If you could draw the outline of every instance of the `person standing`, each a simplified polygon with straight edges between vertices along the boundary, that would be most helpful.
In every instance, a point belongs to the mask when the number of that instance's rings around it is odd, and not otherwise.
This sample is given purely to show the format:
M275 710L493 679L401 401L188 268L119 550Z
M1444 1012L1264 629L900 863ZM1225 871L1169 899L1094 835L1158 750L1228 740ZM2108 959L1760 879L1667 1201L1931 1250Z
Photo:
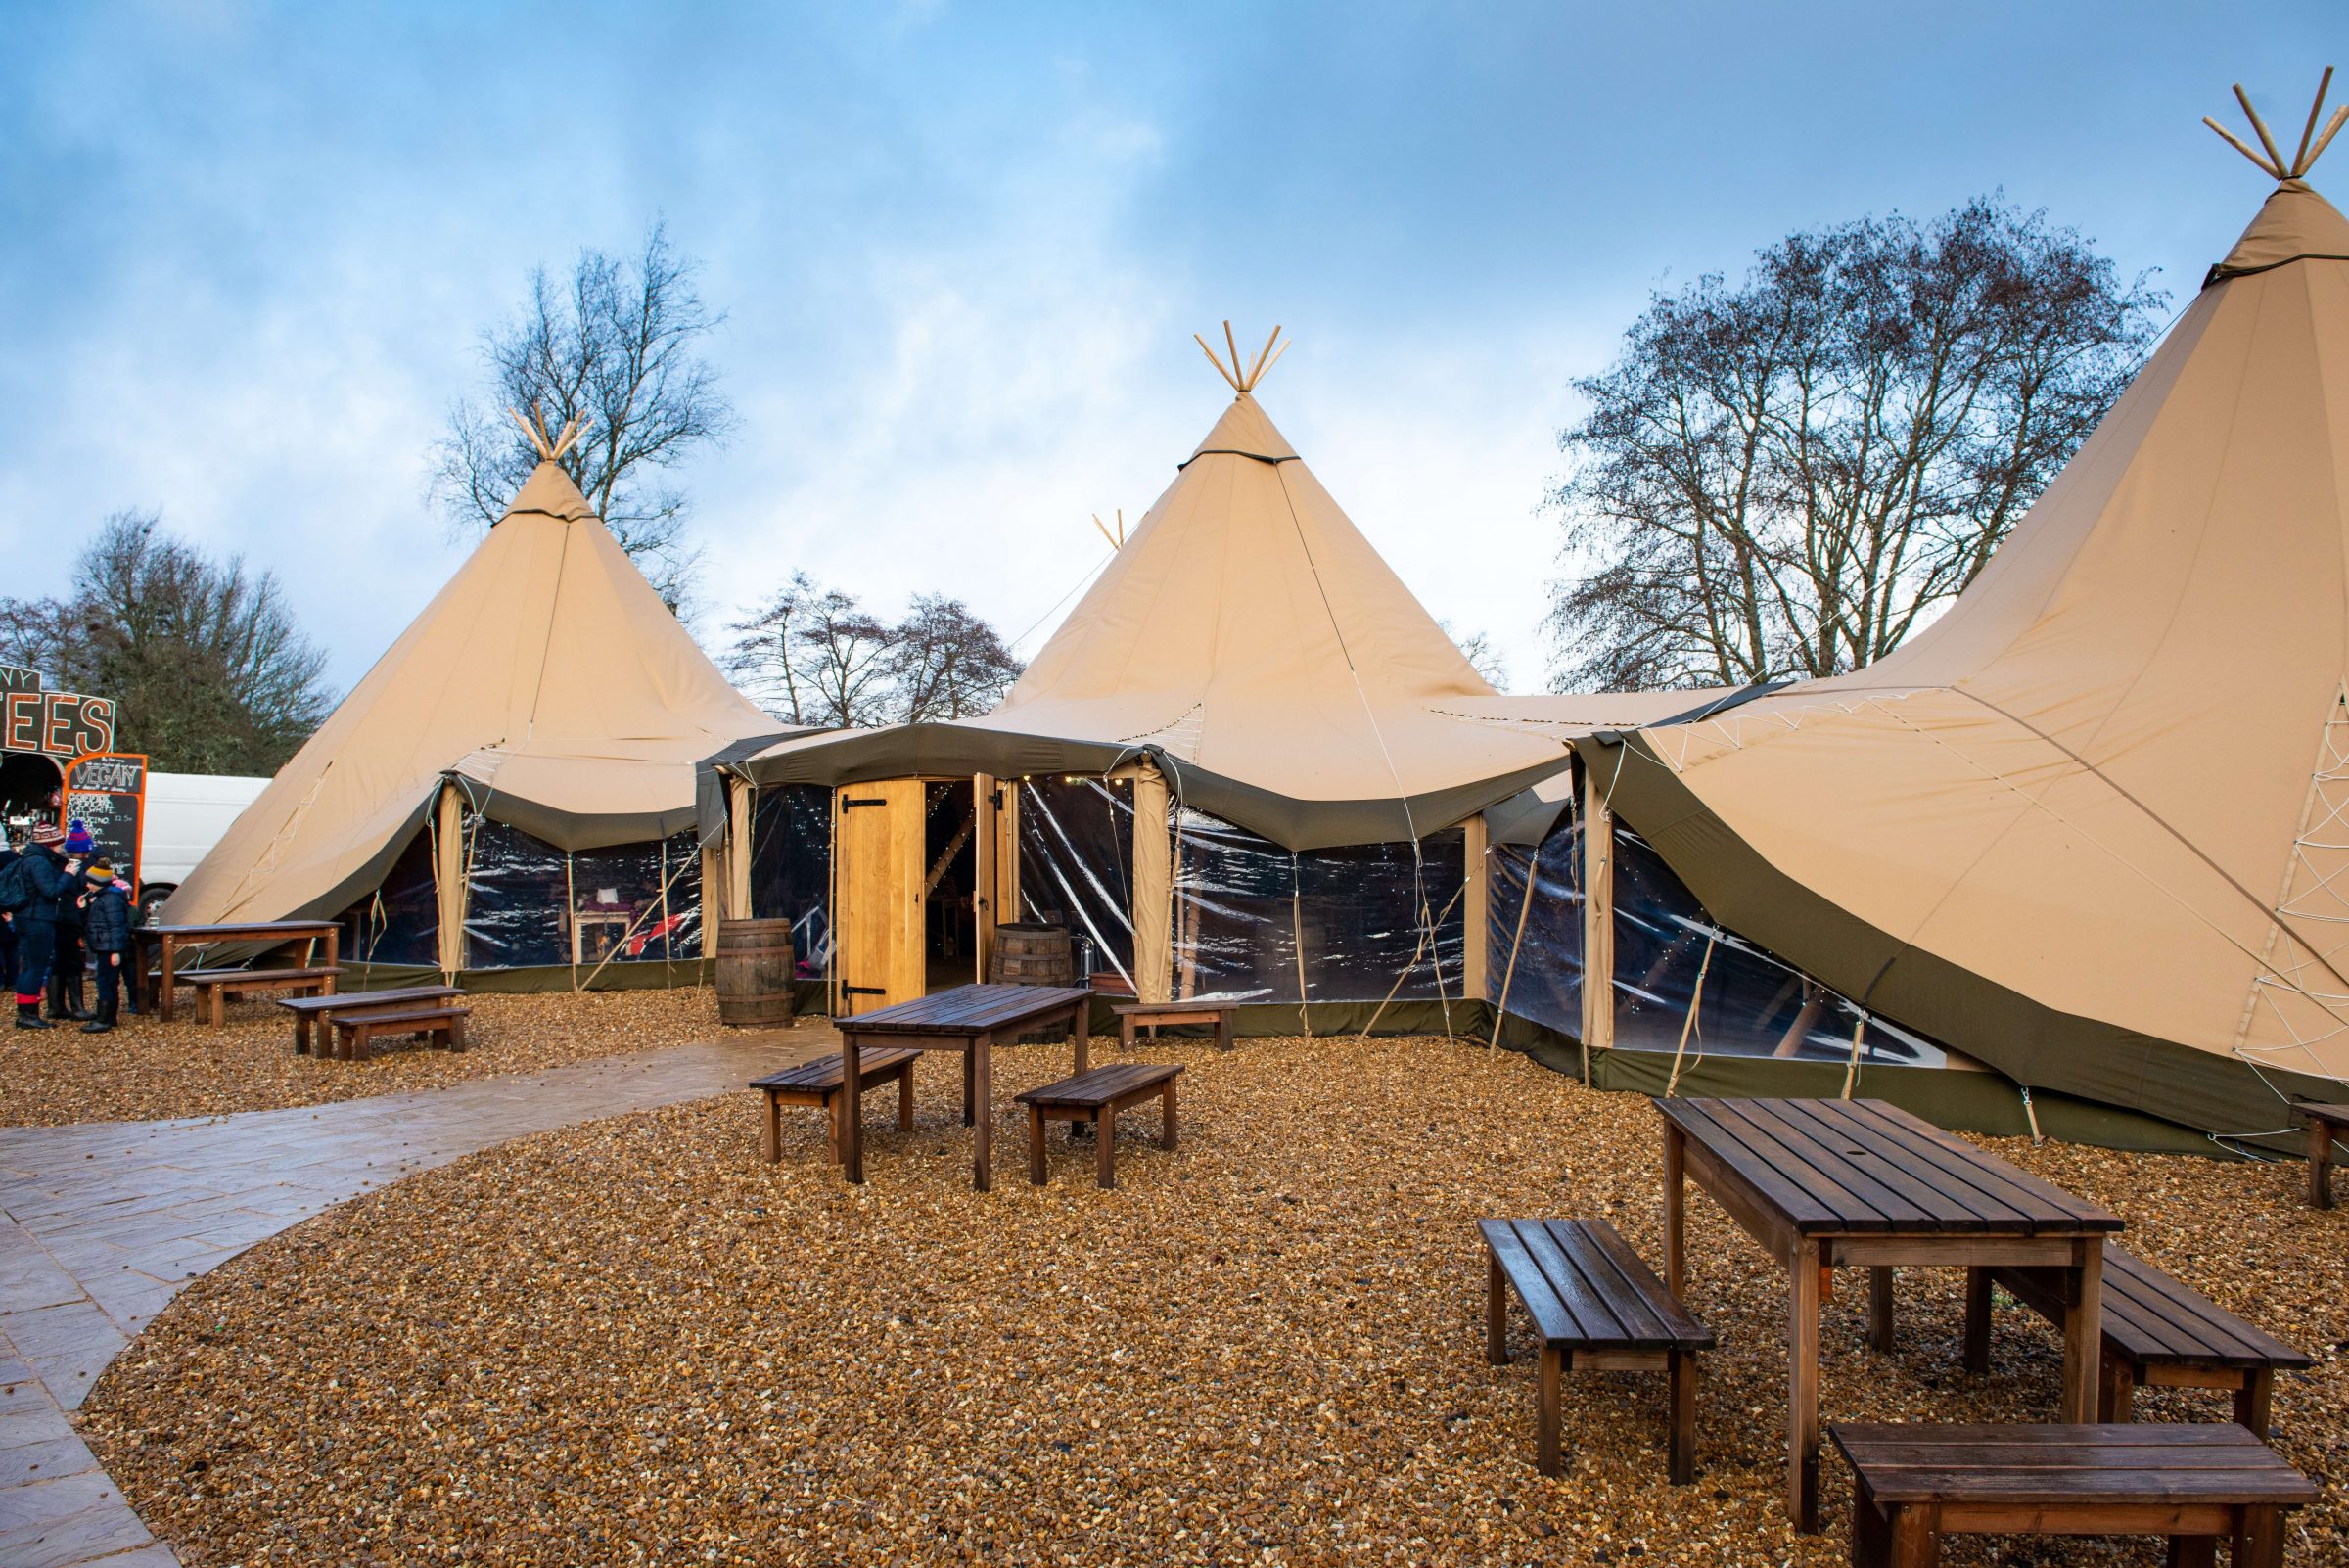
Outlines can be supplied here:
M116 1027L126 955L130 945L130 909L124 887L115 881L113 866L103 858L91 864L84 875L88 888L84 909L84 935L89 955L97 974L95 1015L83 1025L82 1033L106 1033Z
M59 898L51 973L48 988L48 1017L54 1020L87 1022L92 1016L85 1003L84 908L89 892L81 872L95 849L85 825L77 820L70 823L63 845L66 888Z
M17 913L0 903L0 974L13 984L17 966ZM14 841L0 832L0 888L6 887L16 880L9 871L19 857Z
M20 898L1 900L10 903L17 931L18 963L16 975L17 1029L47 1029L52 1026L40 1016L44 991L52 971L59 901L70 889L60 850L66 831L50 822L32 828L27 846L10 871L11 891Z

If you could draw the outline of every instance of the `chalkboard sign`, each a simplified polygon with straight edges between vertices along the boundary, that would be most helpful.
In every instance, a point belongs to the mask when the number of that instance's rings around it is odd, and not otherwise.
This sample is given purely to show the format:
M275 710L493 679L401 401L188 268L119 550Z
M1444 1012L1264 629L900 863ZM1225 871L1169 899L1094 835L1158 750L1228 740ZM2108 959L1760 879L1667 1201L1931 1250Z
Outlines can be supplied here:
M66 769L65 826L78 819L92 835L96 853L110 860L118 877L130 884L133 904L138 898L144 798L149 764L146 756L100 753L77 757Z

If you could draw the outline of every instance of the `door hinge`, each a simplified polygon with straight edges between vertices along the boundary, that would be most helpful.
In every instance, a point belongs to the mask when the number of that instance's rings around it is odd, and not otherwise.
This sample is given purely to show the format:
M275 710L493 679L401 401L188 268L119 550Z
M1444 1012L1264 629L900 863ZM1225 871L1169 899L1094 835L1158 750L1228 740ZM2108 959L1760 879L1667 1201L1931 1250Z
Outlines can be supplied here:
M842 805L843 810L862 807L881 807L890 804L886 798L844 798Z
M847 995L887 995L887 988L862 987L851 985L843 985L842 990Z

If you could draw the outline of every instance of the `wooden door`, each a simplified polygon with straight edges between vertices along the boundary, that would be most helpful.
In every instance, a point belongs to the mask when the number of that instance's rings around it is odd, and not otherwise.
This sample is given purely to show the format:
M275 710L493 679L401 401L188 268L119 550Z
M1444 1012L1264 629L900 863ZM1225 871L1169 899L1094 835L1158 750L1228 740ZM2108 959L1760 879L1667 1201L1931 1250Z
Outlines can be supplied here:
M899 779L846 786L835 791L838 951L842 1013L852 1015L917 998L925 992L924 859L926 815L924 784L918 779Z

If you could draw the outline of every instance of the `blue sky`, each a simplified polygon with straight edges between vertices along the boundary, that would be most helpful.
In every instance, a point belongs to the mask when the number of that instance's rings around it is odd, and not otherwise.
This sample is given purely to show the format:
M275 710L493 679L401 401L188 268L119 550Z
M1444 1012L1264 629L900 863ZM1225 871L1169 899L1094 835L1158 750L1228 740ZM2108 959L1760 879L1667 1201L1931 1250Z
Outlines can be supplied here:
M2349 11L2314 0L2242 8L2164 5L45 5L0 0L0 593L58 591L80 540L114 508L160 507L169 528L276 570L347 686L462 559L423 493L446 406L477 383L479 331L517 305L530 267L564 268L582 246L627 249L659 215L730 320L711 348L742 419L734 442L685 471L708 562L706 630L799 567L893 610L913 590L957 593L1013 634L1036 624L1102 557L1087 513L1145 510L1229 395L1189 340L1226 317L1254 343L1278 321L1296 344L1260 397L1332 491L1434 613L1496 640L1520 690L1543 683L1540 623L1556 541L1540 506L1576 375L1599 368L1650 290L1726 268L1788 230L1895 208L1925 216L1993 187L2088 233L2128 272L2155 267L2180 305L2265 195L2263 178L2196 122L2207 112L2234 124L2234 79L2294 139L2323 64L2349 64ZM2316 175L2338 198L2347 152Z

